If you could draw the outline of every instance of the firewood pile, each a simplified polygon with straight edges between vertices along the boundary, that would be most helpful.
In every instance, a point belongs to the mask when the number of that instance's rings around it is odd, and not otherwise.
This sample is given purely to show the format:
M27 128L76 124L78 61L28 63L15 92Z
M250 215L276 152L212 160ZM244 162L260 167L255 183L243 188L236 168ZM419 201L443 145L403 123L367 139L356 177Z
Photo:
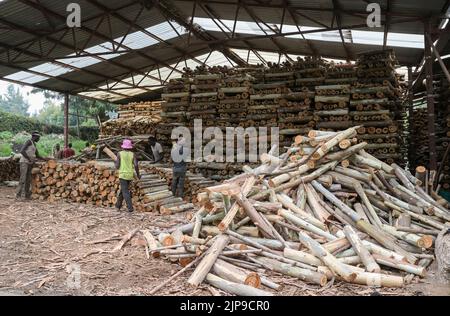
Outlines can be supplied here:
M165 123L184 123L186 120L186 113L189 109L190 99L190 79L185 77L178 79L171 79L165 88L164 94L162 94L162 98L165 102L161 105L163 110L162 115L161 115Z
M361 141L365 141L369 143L365 150L380 159L382 159L389 163L396 162L401 165L404 166L402 147L401 130L402 122L400 104L402 104L401 95L400 81L395 71L397 60L393 50L384 50L361 54L357 61L357 69L358 81L351 90L351 96L352 100L350 101L351 115L354 121L353 125L360 125L364 126L359 130Z
M53 159L45 163L39 163L37 167L33 169L33 179L32 198L52 202L63 200L85 204L92 204L97 206L114 207L116 203L120 185L116 172L111 162L99 162L79 163L70 161L58 162ZM133 181L131 190L132 194L133 205L136 211L145 212L155 211L165 215L195 209L194 205L172 195L165 179L145 168L141 168L142 179ZM127 208L124 200L123 208Z
M155 131L155 127L161 120L161 101L152 102L133 103L119 106L118 115L120 116L116 119L112 119L102 123L100 138L117 135L124 135L131 136L145 134L153 134Z
M423 278L427 268L434 259L433 252L434 241L439 232L450 225L450 210L423 189L419 179L395 164L390 165L365 152L367 142L356 143L358 125L340 132L326 132L314 130L307 136L296 136L296 143L285 153L278 156L264 155L260 166L215 186L209 187L198 195L200 209L192 215L190 223L175 228L155 238L151 235L147 240L151 254L180 262L184 267L177 276L196 264L196 267L187 282L195 287L205 282L227 292L240 295L269 295L267 288L277 289L281 286L268 278L264 271L274 271L322 287L334 279L346 282L379 287L401 287L409 283L416 277Z
M345 84L343 85L324 85L315 87L316 92L314 105L315 109L314 115L317 122L316 127L323 130L341 130L349 127L352 125L351 118L349 114L350 89L350 85Z
M249 76L229 76L221 78L221 84L218 90L218 96L219 102L217 105L217 112L218 118L217 125L221 127L234 126L239 126L243 124L247 121L247 111L249 104L250 88L254 79Z
M221 84L221 74L203 74L205 75L198 74L193 77L193 83L191 87L191 95L189 113L189 125L192 126L195 119L201 119L204 126L215 126L215 120L217 116L218 98L218 90Z
M349 63L337 63L331 62L327 68L327 77L324 82L331 85L338 84L352 84L358 81L356 70L356 65Z
M295 73L295 86L294 91L304 91L304 87L311 91L314 91L314 86L323 84L326 78L326 61L319 57L313 57L307 56L303 58L298 57L296 61L294 62L292 67Z
M209 186L216 184L215 180L207 179L201 174L188 171L186 174L184 192L185 200L189 200L193 203L197 203L197 195L200 191ZM147 164L144 162L140 165L145 167L145 169L149 171L153 174L157 174L160 178L164 179L169 187L171 187L173 177L173 173L172 168L166 165L154 164Z
M0 183L6 181L15 181L19 180L20 174L19 165L19 161L20 157L17 155L9 157L0 157Z
M147 101L145 102L141 102L131 103L123 105L119 105L118 114L119 118L126 119L142 116L152 117L153 116L159 116L161 112L161 101Z
M310 129L315 127L315 123L312 110L310 109L314 99L314 92L308 90L308 88L304 87L303 91L286 93L280 98L277 110L278 118L278 126L280 129L280 146L288 146L292 143L292 139L295 135L308 133Z

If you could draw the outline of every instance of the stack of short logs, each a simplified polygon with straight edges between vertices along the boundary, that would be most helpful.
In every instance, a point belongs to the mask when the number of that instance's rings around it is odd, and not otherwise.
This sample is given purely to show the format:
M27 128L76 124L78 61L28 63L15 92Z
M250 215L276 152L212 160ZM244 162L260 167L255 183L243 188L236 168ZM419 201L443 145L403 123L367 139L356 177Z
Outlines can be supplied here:
M8 157L0 157L0 183L6 181L18 181L20 176L19 163L19 159L20 159L18 155L14 156Z
M104 137L118 135L125 135L130 136L144 134L151 134L155 132L155 127L161 120L161 101L149 102L133 103L119 106L118 114L118 118L109 120L103 123L101 127L101 133L100 137Z
M150 253L196 268L188 280L189 285L197 286L205 282L229 293L240 295L272 295L281 285L270 280L268 272L274 271L323 288L332 279L345 282L378 287L402 287L417 278L426 276L426 269L434 259L433 248L435 238L450 222L450 212L444 201L435 199L421 188L421 181L397 165L384 163L365 151L366 142L357 143L357 126L337 133L313 130L309 136L296 136L296 144L279 157L267 155L261 158L265 163L223 183L206 189L198 197L200 209L191 216L191 223L180 226L158 236L159 244L152 235L149 245Z
M216 183L216 182L210 179L205 178L201 174L188 171L186 174L185 179L184 196L185 200L189 200L193 203L197 202L197 194L203 189ZM157 174L161 178L165 180L167 185L171 187L173 177L173 173L172 168L162 165L148 164L142 163L145 165L145 169L153 174Z
M351 92L352 100L350 101L351 113L353 120L353 125L362 125L363 127L358 131L361 135L360 139L369 143L366 149L369 153L373 154L378 158L385 160L389 163L396 162L403 167L405 163L404 158L407 154L402 151L402 138L401 140L402 116L401 105L403 104L401 96L400 80L395 70L398 63L393 50L384 50L382 51L376 51L360 55L356 63L357 70L358 82L353 85Z
M352 123L349 111L350 91L350 85L346 84L341 85L324 85L315 87L315 111L314 113L316 122L316 128L324 130L341 130L350 127Z
M203 123L203 126L215 126L215 120L217 116L218 98L218 90L221 84L222 79L220 74L199 74L194 76L193 83L191 87L190 106L188 114L189 116L189 126L193 126L193 121L196 119L201 119Z
M190 103L190 79L184 77L179 79L171 79L168 83L164 90L164 94L162 94L162 98L164 102L162 104L162 110L163 108L162 117L165 123L184 123L186 120L186 113L189 109Z
M103 163L97 162L89 163L59 162L51 160L33 169L33 186L32 191L34 199L45 200L51 202L63 200L68 201L106 207L114 207L116 203L120 185L116 172L111 163ZM144 212L155 211L165 214L170 214L194 209L194 205L185 201L181 198L174 197L165 179L158 175L141 168L141 180L135 179L131 188L133 204L135 210ZM125 200L122 208L126 208Z

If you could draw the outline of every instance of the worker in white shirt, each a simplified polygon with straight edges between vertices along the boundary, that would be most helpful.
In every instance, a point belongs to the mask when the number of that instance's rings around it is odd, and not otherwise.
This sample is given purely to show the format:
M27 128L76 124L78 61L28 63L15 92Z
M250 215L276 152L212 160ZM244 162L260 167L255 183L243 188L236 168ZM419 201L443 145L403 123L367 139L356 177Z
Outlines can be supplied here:
M163 156L163 150L161 144L157 142L155 137L154 136L150 136L148 140L148 143L145 149L145 152L150 156L151 160L151 162L155 163L159 163L162 160Z

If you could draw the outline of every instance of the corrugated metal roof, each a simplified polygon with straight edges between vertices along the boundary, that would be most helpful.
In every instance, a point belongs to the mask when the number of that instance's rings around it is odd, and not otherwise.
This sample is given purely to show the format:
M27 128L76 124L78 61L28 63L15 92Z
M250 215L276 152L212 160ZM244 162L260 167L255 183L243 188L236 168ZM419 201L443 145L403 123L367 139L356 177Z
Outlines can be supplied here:
M211 42L206 42L193 37L187 46L187 31L172 21L181 36L166 22L165 18L157 8L143 9L140 0L96 0L100 6L86 0L79 0L82 10L82 28L71 30L66 28L64 19L55 15L65 16L67 4L72 0L40 0L40 4L52 10L47 16L32 6L13 0L0 1L0 76L12 80L60 91L82 92L86 95L124 101L125 95L133 96L137 99L160 87L159 74L164 80L179 76L180 72L169 69L175 67L181 72L185 66L194 67L199 63L191 58L195 55L202 63L206 58L209 66L234 64L227 57L216 51L209 55ZM414 64L419 62L423 55L423 24L418 21L412 21L410 16L425 17L431 14L440 14L447 0L398 0L391 2L390 10L396 14L391 19L386 45L393 47L400 62L404 64ZM267 61L273 62L284 61L286 56L279 54L280 49L293 56L312 54L311 46L299 34L286 37L247 39L248 43L238 40L226 42L224 47L229 47L245 61L249 55L249 63L260 63L259 58L252 52L248 55L249 48L255 49ZM345 30L346 26L365 23L367 1L337 0L346 46L352 55L372 49L379 49L382 44L384 27L370 29L366 27L355 30ZM244 37L267 34L274 35L273 29L280 28L285 0L262 1L247 0L240 10L236 29L237 37ZM332 0L286 0L293 14L287 13L284 19L283 32L298 32L292 14L303 32L325 27L336 27ZM237 0L198 0L195 21L219 40L226 40L226 36L205 11L220 18L229 30L233 28ZM346 58L347 54L337 30L318 33L310 33L304 35L319 54L329 58ZM192 14L194 0L174 0L173 2L187 18ZM1 23L2 19L43 34L40 41L32 41L40 35L17 30L9 30ZM122 42L133 51L120 54L113 52L112 40ZM80 57L74 51L85 47L87 52L94 54L115 53L96 57L92 56ZM152 33L171 44L162 44L138 28ZM60 65L38 57L42 53L47 58L55 58ZM130 28L125 19L136 22L137 28ZM18 46L17 50L6 53L5 47ZM103 18L105 7L110 14L110 19ZM380 0L382 10L386 9L386 0ZM137 82L146 89L129 86ZM111 87L116 87L117 92L104 92ZM147 71L153 78L143 76ZM450 51L448 44L443 51ZM59 40L63 45L55 45ZM255 18L261 26L256 25ZM386 16L382 16L383 24ZM99 91L91 91L96 87Z

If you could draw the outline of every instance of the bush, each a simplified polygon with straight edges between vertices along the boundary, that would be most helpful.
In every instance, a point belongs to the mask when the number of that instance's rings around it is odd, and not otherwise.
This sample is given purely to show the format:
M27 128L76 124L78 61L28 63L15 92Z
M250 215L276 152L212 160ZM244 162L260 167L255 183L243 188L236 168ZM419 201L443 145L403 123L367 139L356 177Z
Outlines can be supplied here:
M63 134L64 130L63 126L51 125L45 124L33 118L29 118L1 111L0 112L0 132L3 132L15 134L24 131L31 133L33 131L39 131L44 134ZM80 138L92 142L98 138L99 133L99 129L96 127L80 126ZM78 136L76 128L69 128L69 134L73 136ZM1 140L3 136L0 136ZM4 133L0 133L1 135Z

